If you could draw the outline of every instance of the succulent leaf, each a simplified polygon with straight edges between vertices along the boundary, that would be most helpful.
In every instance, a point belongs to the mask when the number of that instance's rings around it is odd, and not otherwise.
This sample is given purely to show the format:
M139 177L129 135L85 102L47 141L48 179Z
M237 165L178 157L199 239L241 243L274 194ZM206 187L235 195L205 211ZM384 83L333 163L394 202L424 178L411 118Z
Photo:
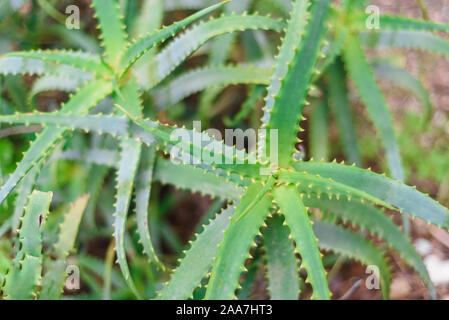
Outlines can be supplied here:
M20 249L13 261L12 268L6 276L4 287L2 289L6 299L17 299L22 300L27 299L31 299L35 293L35 289L39 282L41 277L42 267L42 233L52 198L52 193L45 193L33 190L21 221L21 226L19 232L19 237Z
M295 255L295 249L292 241L290 237L290 229L284 224L284 220L280 215L276 214L266 220L267 229L263 231L266 265L267 271L266 275L268 282L268 289L271 300L297 300L300 291L299 284L299 274L298 261Z
M305 171L312 175L317 174L324 178L330 178L337 182L367 193L385 202L403 212L449 230L449 210L441 205L436 201L412 187L406 185L400 182L372 172L368 170L361 169L336 163L302 162L298 162L294 165L296 170L301 171Z
M241 272L245 270L244 263L248 257L250 248L254 245L254 238L260 233L259 229L264 224L264 220L269 214L271 207L271 198L268 194L260 200L240 221L236 223L237 219L248 206L256 195L263 189L262 183L256 183L248 187L248 188L237 207L229 225L224 234L222 242L219 245L218 252L215 258L212 270L208 284L205 298L210 300L223 299L232 299L236 297L235 292L239 285L238 281Z
M312 229L312 223L308 216L306 208L300 198L300 195L293 185L288 186L282 185L274 189L273 193L275 201L280 206L280 212L285 216L285 222L290 229L291 237L296 242L296 252L300 254L301 258L301 268L305 268L308 273L307 281L312 285L313 290L312 299L330 299L331 295L326 277L326 273L323 265L320 252L318 248L317 240Z
M54 260L50 260L46 266L46 272L43 277L42 283L42 287L40 292L39 299L44 300L53 300L60 299L65 283L67 277L66 268L67 267L66 260L69 253L74 247L76 238L81 220L89 199L88 195L79 197L77 201L72 205L69 211L65 214L63 222L59 225L59 237L53 248L53 252L56 259Z

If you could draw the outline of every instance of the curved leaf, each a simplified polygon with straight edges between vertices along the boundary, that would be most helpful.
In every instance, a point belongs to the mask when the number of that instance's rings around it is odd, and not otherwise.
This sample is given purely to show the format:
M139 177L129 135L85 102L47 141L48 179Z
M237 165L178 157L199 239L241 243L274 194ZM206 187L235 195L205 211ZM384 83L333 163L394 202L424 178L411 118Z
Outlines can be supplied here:
M46 267L47 271L43 277L42 286L39 297L40 300L53 300L60 299L65 283L67 277L66 268L66 259L70 251L73 249L78 231L79 224L88 202L90 196L81 196L71 207L69 211L65 214L63 222L59 225L59 237L53 249L53 253L55 254L56 260L51 260Z
M428 196L418 191L414 188L406 185L398 181L390 179L383 175L377 174L370 171L335 163L303 162L297 162L294 166L297 171L305 171L310 174L318 174L322 177L329 178L337 182L370 194L396 208L402 212L406 212L414 216L449 230L449 210Z
M6 75L10 74L15 75L19 74L22 75L30 74L28 75L53 75L63 77L69 74L73 74L82 77L90 78L92 76L87 73L83 72L79 69L66 65L61 64L61 65L54 63L54 61L46 61L34 58L28 58L16 56L0 56L0 74Z
M306 208L300 198L300 195L294 186L288 186L282 185L275 188L273 192L275 201L280 206L280 211L285 217L286 224L290 229L292 239L296 242L296 252L302 257L302 265L307 271L308 275L307 280L312 286L313 290L312 299L330 299L331 295L326 277L326 274L318 247L317 240L312 229L312 224L308 216Z
M53 125L102 133L106 133L115 136L133 138L149 145L157 145L173 156L173 160L178 163L199 164L201 159L203 165L207 165L213 169L220 168L230 173L237 173L247 177L256 177L259 173L261 166L254 155L227 145L222 141L217 140L207 134L181 128L173 127L152 121L134 118L129 114L130 120L121 116L93 115L79 115L73 114L69 116L60 112L52 113L20 114L4 116L0 116L0 123L35 123L43 125ZM106 161L94 161L94 163L110 165L110 160L98 154L101 159L105 158Z
M61 64L69 66L102 76L110 75L109 69L101 63L98 57L89 53L78 51L68 51L64 50L44 51L39 50L37 51L24 51L12 52L4 55L3 57L16 57L30 59L37 59L57 64Z
M152 93L155 99L155 103L158 109L165 109L169 106L177 103L186 97L212 86L224 86L236 84L268 84L272 71L263 69L243 66L209 66L211 67L201 68L187 72L171 80L167 85L156 88Z
M33 191L31 195L24 214L22 218L22 225L19 231L19 235L20 249L13 261L12 268L6 276L6 281L2 289L6 299L22 300L27 299L31 299L35 293L34 291L40 280L42 269L42 232L43 228L52 198L52 193L45 193L37 191Z
M392 118L389 112L388 107L376 82L371 68L366 59L357 37L348 35L344 51L344 59L350 75L365 106L366 106L368 113L381 137L385 149L387 161L391 172L392 177L399 180L403 180L403 170L401 157L394 132Z
M125 245L125 232L127 215L131 198L132 190L141 152L141 143L136 141L122 139L121 144L121 157L117 177L117 194L115 206L114 221L114 236L116 243L116 247L117 259L125 279L129 287L135 296L140 299L141 297L136 288L131 276L126 258Z
M121 57L127 44L127 37L120 13L119 4L117 0L93 0L92 5L95 10L95 16L98 20L99 26L101 32L102 46L106 49L104 53L108 62L114 67L118 66L120 57Z
M306 104L306 99L312 77L320 52L323 37L327 27L326 23L330 5L330 0L319 0L312 6L311 19L308 25L303 39L293 47L300 48L298 52L293 51L295 54L291 60L283 61L279 61L279 64L288 63L288 68L281 80L274 81L280 86L279 92L274 96L274 103L272 107L265 107L265 114L272 113L265 127L268 129L278 129L278 134L279 166L284 168L288 167L293 160L293 155L296 149L295 145L298 141L296 134L300 131L299 123L302 117L302 111ZM303 27L296 29L293 23L292 28L293 37L298 37L298 32L302 37ZM267 135L265 148L269 150L270 144L270 135ZM305 14L301 8L299 19L303 19ZM270 152L264 152L261 154L270 154ZM274 77L278 76L275 71ZM309 2L303 1L297 3L301 3ZM291 48L286 47L289 52Z
M311 158L324 160L328 160L329 148L328 144L329 140L328 136L329 118L329 107L325 96L318 104L313 107L310 118L310 126L309 130L310 134L310 152Z
M340 60L330 66L328 74L329 102L333 110L337 123L342 142L344 154L349 163L353 163L361 167L361 158L357 143L357 138L354 126L354 121L351 109L349 104L347 84L346 83L347 79L343 69L344 68Z
M181 21L164 28L153 33L138 39L133 42L126 50L120 62L122 73L126 72L142 55L156 45L163 42L175 34L183 29L188 25L192 23L218 8L228 1L226 1L215 5L213 5L194 14Z
M433 52L449 58L449 42L446 40L431 33L425 31L403 30L382 30L377 32L362 32L359 34L360 40L363 45L379 49L403 48L408 49L418 49Z
M290 238L290 231L288 227L283 224L284 220L280 215L276 214L266 220L267 228L263 232L266 266L267 271L266 275L268 282L268 290L270 294L270 298L274 300L297 300L300 291L299 284L299 274L298 261L295 255L295 249Z
M61 127L69 128L73 130L75 129L100 133L106 133L115 136L129 136L129 122L126 117L114 116L92 115L81 115L67 114L60 112L53 112L51 113L18 113L11 115L0 115L0 123L23 123L28 125L31 124L40 124L46 126L51 125Z
M361 236L357 234L333 224L318 220L314 220L313 229L318 239L318 245L325 250L331 250L345 255L363 263L369 266L375 266L379 268L379 272L382 294L383 299L389 299L389 293L391 278L390 270L382 252Z
M40 165L36 165L21 182L18 188L17 195L16 201L15 199L14 211L11 222L11 231L15 234L19 228L21 216L22 217L30 195L31 195L40 169Z
M449 24L441 24L430 21L409 18L407 17L386 15L384 14L379 16L379 24L382 29L405 30L410 29L414 30L435 31L449 32ZM358 15L353 15L356 17L351 17L352 21L352 25L360 29L361 30L366 29L366 21L369 15L363 13Z
M252 208L239 222L235 223L237 219L248 206L256 195L263 189L262 183L255 183L249 187L236 209L230 224L226 230L222 241L219 246L217 255L214 262L206 293L205 298L211 300L235 298L235 291L239 285L238 281L241 272L245 270L244 263L248 257L250 248L254 245L254 239L257 234L260 234L259 228L264 224L264 220L269 214L271 206L271 197L267 195Z
M226 178L192 165L175 164L171 161L159 157L155 166L154 179L164 184L170 184L174 185L178 188L189 190L193 192L198 192L209 195L213 197L218 197L224 199L234 200L238 199L243 191L243 189L237 186L227 178Z
M374 64L375 70L375 75L381 79L384 79L393 83L409 91L416 96L416 98L420 101L424 108L424 112L423 123L427 123L431 118L433 108L429 92L426 90L421 82L407 71L407 70L396 67L385 62L384 62Z
M436 293L426 268L420 256L416 251L414 247L409 240L394 223L391 218L385 215L383 211L371 205L347 201L339 201L335 199L318 198L315 196L304 198L304 202L307 206L321 209L325 212L330 213L342 219L344 222L349 221L354 224L375 234L386 241L389 247L395 249L408 265L415 269L425 282L428 287L432 297L436 298Z
M137 175L136 190L136 195L135 200L136 204L135 208L137 224L137 230L139 234L141 243L145 252L148 256L150 260L149 261L154 263L163 270L166 268L164 266L157 256L151 240L151 236L149 228L148 215L151 187L156 158L154 149L149 149L144 147L141 160L141 166Z
M149 68L152 72L150 82L150 87L153 87L163 80L191 54L208 40L214 37L224 34L238 31L251 30L271 30L280 32L285 24L269 17L254 15L232 15L230 16L225 16L204 22L192 28L176 38L165 48L151 60Z
M293 8L286 32L277 56L274 63L274 69L268 89L263 110L263 116L261 122L263 127L267 126L271 120L271 114L275 103L275 99L280 92L281 86L289 69L288 65L295 57L297 48L299 47L303 37L309 16L308 9L310 5L310 1L306 0L304 1L296 1ZM265 144L269 145L268 136L265 141L261 140L259 148L265 148Z
M384 206L388 208L393 209L391 206L382 199L372 195L368 190L368 192L363 189L359 189L332 179L316 174L311 173L307 171L297 172L283 170L279 172L279 181L289 184L292 183L299 187L303 192L307 193L307 190L317 188L323 193L335 193L345 195L349 200L353 197L373 202L375 204Z
M220 66L225 64L228 58L232 46L237 36L236 32L220 36L212 41L208 61L209 66ZM207 89L202 95L199 100L199 110L200 114L206 114L210 113L210 108L220 92L219 87ZM242 14L248 9L251 3L251 0L242 0L238 1L232 1L223 7L224 14L229 14L233 13Z
M65 133L67 129L53 127L49 127L44 130L34 141L26 153L14 172L5 183L0 190L0 204L3 202L10 192L14 189L17 184L28 172L28 171L50 152L59 138ZM62 107L61 112L64 113L82 114L102 99L112 91L112 84L98 80L91 83L91 85L80 90Z
M165 299L175 300L186 299L192 296L193 290L197 287L201 280L208 272L218 251L218 247L223 238L223 234L229 225L231 217L234 212L234 207L230 206L215 217L208 225L204 227L204 231L197 235L195 240L191 244L190 248L185 252L185 256L181 261L179 266L174 272L169 282L165 284L159 294L158 299L167 300Z
M81 74L79 78L76 74L71 74L70 77L66 76L58 76L48 75L41 77L34 82L29 97L30 101L38 94L42 92L49 91L53 91L74 92L86 83L86 81L91 80L86 78Z

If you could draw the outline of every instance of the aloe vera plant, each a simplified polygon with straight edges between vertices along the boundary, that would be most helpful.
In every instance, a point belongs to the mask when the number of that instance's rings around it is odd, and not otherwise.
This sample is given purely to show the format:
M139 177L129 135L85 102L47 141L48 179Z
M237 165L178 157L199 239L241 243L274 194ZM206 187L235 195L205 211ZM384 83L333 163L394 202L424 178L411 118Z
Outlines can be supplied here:
M30 196L23 215L20 219L20 226L17 239L19 248L14 259L3 278L1 291L5 299L17 299L21 300L34 298L47 299L57 299L61 297L67 276L66 271L67 266L66 259L69 253L73 249L80 221L89 197L80 197L66 214L63 221L60 225L60 232L59 237L51 251L55 258L43 254L43 245L42 236L46 221L52 196L52 192L46 193L34 190Z
M78 225L85 208L91 225L95 224L93 207L107 171L99 171L98 167L110 166L117 170L115 203L111 216L117 261L127 286L136 299L149 297L130 271L126 246L130 236L127 230L128 214L134 210L137 235L147 258L145 263L163 273L170 273L169 279L153 297L159 299L189 299L202 284L206 289L201 299L233 299L246 289L241 287L240 277L249 267L247 261L256 246L263 246L269 295L274 299L298 299L302 286L299 269L307 271L306 282L312 286L312 299L328 299L332 297L320 249L337 253L379 268L382 297L388 298L392 275L384 251L362 235L341 226L342 220L381 238L405 260L422 278L434 299L436 293L424 264L408 238L384 211L388 210L419 218L449 231L449 210L416 189L405 184L400 153L396 141L392 119L375 77L386 69L373 69L363 50L363 46L423 48L448 56L449 48L446 41L430 31L448 31L448 26L425 21L386 16L380 17L381 31L367 32L364 25L366 17L354 1L343 1L342 6L332 5L330 0L297 0L279 8L290 13L287 21L256 13L230 13L204 20L206 16L237 1L212 5L168 26L146 34L136 29L137 38L131 40L116 1L92 0L100 33L102 56L91 52L58 50L14 51L0 57L0 74L40 75L30 93L31 97L48 90L71 91L69 100L56 112L35 112L0 115L0 123L21 124L38 124L45 127L33 141L14 171L0 188L0 203L4 202L14 189L21 187L9 228L14 230L21 224L18 241L23 243L1 285L4 298L25 299L35 296L46 300L61 297L67 255L74 245ZM42 257L42 226L52 195L32 191L41 167L51 158L55 148L74 130L110 135L118 142L118 149L107 149L105 142L82 160L90 164L93 182L90 200L82 197L69 212L62 224L59 240L54 247L54 260ZM232 123L237 123L251 112L256 100L265 94L261 128L267 132L258 145L261 158L211 137L204 133L159 122L154 115L155 111L167 110L192 94L203 91L201 116L210 116L210 104L225 86L237 83L255 85L253 94ZM227 207L213 217L193 240L174 270L159 257L153 243L148 213L153 181L219 198L228 203ZM337 119L346 158L359 167L332 162L297 159L298 135L305 108L313 98L314 89L318 90L325 108L328 102ZM382 141L391 178L362 168L348 97L347 78L351 79ZM276 57L267 57L265 52L254 54L254 64L261 60L271 61L271 68L243 65L231 66L224 63L233 38L218 37L246 30L270 30L283 35ZM210 63L203 68L175 74L175 70L191 55L214 37ZM319 122L328 115L326 108L314 114L312 130L326 129L326 122ZM404 86L416 90L429 109L431 104L415 79ZM101 102L115 107L106 114L96 111ZM144 104L150 94L155 106L153 110ZM84 264L98 271L93 260L84 259ZM161 1L147 1L158 8L162 7ZM158 45L174 37L172 41L159 50ZM105 281L105 291L109 296L110 284ZM112 281L112 267L108 267L109 280ZM189 139L179 138L180 129ZM276 161L269 157L274 151L277 155ZM314 207L326 215L317 215ZM135 206L131 205L135 190ZM200 143L191 143L199 136ZM116 287L123 286L116 278Z

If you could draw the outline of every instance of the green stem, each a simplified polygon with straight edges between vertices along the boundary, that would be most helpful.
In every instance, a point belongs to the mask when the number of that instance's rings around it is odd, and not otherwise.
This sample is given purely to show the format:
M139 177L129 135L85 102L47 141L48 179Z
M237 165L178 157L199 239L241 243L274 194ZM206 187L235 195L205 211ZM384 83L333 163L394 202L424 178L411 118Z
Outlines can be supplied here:
M429 17L427 9L425 4L423 0L417 0L421 10L424 20L429 20Z
M40 7L50 16L57 21L62 24L65 24L66 20L66 16L61 13L54 8L47 0L39 0L37 1Z

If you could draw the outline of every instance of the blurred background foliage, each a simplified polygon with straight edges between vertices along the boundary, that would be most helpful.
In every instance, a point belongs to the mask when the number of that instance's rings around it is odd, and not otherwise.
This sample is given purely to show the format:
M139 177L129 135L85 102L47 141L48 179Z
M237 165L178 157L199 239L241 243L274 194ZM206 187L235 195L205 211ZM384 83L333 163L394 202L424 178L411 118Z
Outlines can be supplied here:
M78 239L78 252L71 257L73 263L80 267L82 283L81 290L74 292L66 291L66 296L74 298L109 298L120 299L133 297L122 278L119 269L114 266L111 216L114 194L114 177L112 169L94 164L86 165L81 160L92 155L86 153L101 143L114 148L116 143L107 137L74 132L42 169L37 184L39 191L54 191L53 212L48 219L47 247L55 241L57 225L67 204L76 200L81 194L90 193L96 200L89 203ZM429 121L422 124L424 106L415 94L385 80L379 81L391 109L404 165L407 183L415 185L447 207L449 203L449 64L446 58L412 50L370 51L372 60L388 61L405 68L424 84L433 108ZM71 48L100 52L96 39L98 33L89 0L14 0L1 0L0 5L0 54L11 51L41 48ZM232 85L225 88L213 88L191 96L161 111L154 108L154 100L150 91L144 96L145 112L158 117L162 121L181 124L197 119L203 120L203 125L216 128L235 127L245 128L258 127L265 92L263 87L252 85ZM167 265L173 265L193 233L223 205L222 201L156 184L153 189L150 204L150 226L155 247ZM9 114L34 110L51 111L68 98L67 94L60 91L44 91L33 98L28 95L37 77L0 76L0 114ZM316 155L329 159L344 159L335 116L326 106L320 107L314 101L306 111L307 122L302 126L308 128L302 148L306 158ZM265 56L274 56L280 39L276 34L245 31L232 37L225 35L216 38L220 40L228 37L232 44L228 57L216 57L218 64L254 61L263 67ZM379 152L379 140L349 82L351 105L354 111L354 120L363 167L372 167L375 172L387 172L384 154ZM0 185L13 170L36 133L40 130L40 126L10 127L0 125ZM131 215L128 222L128 254L133 278L139 289L147 297L152 297L165 279L157 270L148 267L147 260L138 247L135 218ZM207 5L211 1L195 0L152 0L155 8L147 18L154 23L168 25ZM324 260L328 267L333 267L329 276L331 287L337 297L343 295L351 286L354 279L363 275L364 271L358 263L337 260L336 256L330 255ZM11 234L1 227L12 214L14 206L14 197L10 197L0 208L0 272L8 266ZM380 7L382 12L420 18L423 14L418 0L398 1L371 1ZM246 0L250 11L287 19L286 13L290 5L288 0ZM243 298L266 298L263 274L255 252L255 259L246 278L254 280L253 284L239 294ZM206 44L168 79L195 67L215 62L208 54L216 42L211 41ZM121 1L121 7L129 33L132 34L140 15L141 1ZM431 21L443 23L449 22L449 1L425 1ZM432 238L431 232L419 223L412 223L412 236L428 238L443 257L449 257L449 248ZM65 26L65 8L73 3L81 8L81 30L68 30ZM411 280L416 287L405 292L399 298L426 298L426 288L417 280ZM417 276L393 257L395 275L412 278ZM351 298L377 298L375 293L360 289ZM449 298L449 288L440 288L440 294ZM198 288L194 297L202 297L204 288ZM327 134L316 135L314 131L322 128ZM326 121L313 124L316 117ZM311 144L315 138L321 144ZM344 271L336 276L336 269ZM317 89L317 95L326 94ZM106 162L109 155L103 155ZM106 282L105 275L111 276Z

